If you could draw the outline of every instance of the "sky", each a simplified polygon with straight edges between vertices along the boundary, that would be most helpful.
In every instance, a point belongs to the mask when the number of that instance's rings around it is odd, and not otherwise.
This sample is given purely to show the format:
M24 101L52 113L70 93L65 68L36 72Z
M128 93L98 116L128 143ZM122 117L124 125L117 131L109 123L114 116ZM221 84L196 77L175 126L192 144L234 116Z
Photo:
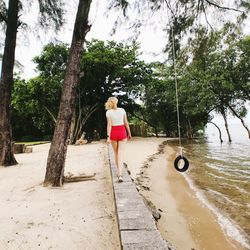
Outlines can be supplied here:
M26 79L36 76L35 65L32 61L33 58L41 53L43 46L52 41L60 41L70 44L71 41L78 1L74 0L75 1L66 1L66 23L59 33L57 34L51 30L42 30L37 27L35 17L38 16L38 6L35 4L32 5L32 9L28 8L22 16L22 20L28 24L27 32L18 32L16 55L16 59L24 66L22 70L22 76ZM140 36L138 37L141 47L142 55L139 57L147 62L154 61L162 61L166 58L162 52L167 42L166 34L162 31L167 18L167 10L164 10L164 14L159 15L156 14L149 18L151 12L144 10L140 13L133 14L132 10L129 13L130 17L136 19L139 14L138 18L145 20L145 25L142 27ZM92 25L90 32L87 34L86 39L90 40L94 38L102 40L114 40L120 42L127 42L128 38L134 36L133 30L122 25L113 36L110 35L116 19L118 15L122 21L123 17L122 11L110 11L108 16L106 11L108 7L107 2L109 1L99 0L93 0L90 8L89 21ZM213 23L213 18L211 17L210 23ZM130 2L137 1L135 0L130 0Z
M28 23L30 27L28 31L30 36L19 35L16 52L16 59L24 66L22 70L22 76L26 79L33 78L36 74L35 69L35 65L32 61L32 58L40 54L44 45L55 40L70 44L71 41L77 6L77 4L68 3L67 7L66 24L58 34L51 31L46 31L38 30L34 22L34 13L37 12L35 4L33 10L25 16L24 21ZM108 17L105 13L107 6L106 1L98 0L93 0L90 11L89 20L92 26L86 37L87 41L93 38L103 40L114 40L120 42L126 42L127 38L133 36L132 31L124 27L116 30L118 31L113 36L111 33L117 15L122 16L122 13L116 12L111 12ZM140 58L148 62L160 60L161 62L165 59L164 55L161 53L166 43L163 32L155 32L155 28L149 25L147 28L145 27L138 40L141 44L141 50L142 54Z
M37 28L35 17L38 13L36 4L33 4L31 11L28 9L23 11L27 12L23 15L23 19L28 25L27 32L18 32L17 46L16 51L16 58L23 66L21 74L23 78L28 79L36 76L35 65L32 61L33 57L40 55L44 45L53 41L60 41L70 44L71 40L77 7L77 1L66 1L66 23L58 34L50 30L42 30ZM107 1L101 0L93 0L90 10L89 21L92 26L90 31L85 38L88 40L94 38L102 40L114 40L120 42L126 42L128 38L134 35L132 30L122 26L117 31L112 37L110 34L117 16L123 17L122 12L114 11L108 11L109 15L106 14L105 10L107 10ZM145 22L146 25L142 27L142 31L138 39L141 46L141 56L139 57L147 62L154 61L162 61L166 58L162 51L166 43L166 36L162 31L166 16L156 15L149 19L144 18L147 14L146 10L140 13L140 18L146 19ZM216 115L213 121L219 124L223 124L224 123L220 116ZM232 124L236 124L241 123L236 119L230 116L229 121ZM246 120L250 127L250 112L249 110ZM250 110L250 105L248 102L247 107ZM250 30L245 31L249 34ZM132 17L137 19L137 16Z

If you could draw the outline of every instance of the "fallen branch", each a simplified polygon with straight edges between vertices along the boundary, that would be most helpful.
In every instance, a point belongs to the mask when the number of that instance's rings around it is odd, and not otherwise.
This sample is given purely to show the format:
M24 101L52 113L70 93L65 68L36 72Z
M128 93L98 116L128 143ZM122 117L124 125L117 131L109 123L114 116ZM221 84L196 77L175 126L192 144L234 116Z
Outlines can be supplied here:
M63 181L67 183L74 182L78 182L82 181L95 180L95 177L96 173L92 174L94 175L89 175L81 174L77 176L75 176L71 173L70 172L68 176L64 176L63 180L65 180Z

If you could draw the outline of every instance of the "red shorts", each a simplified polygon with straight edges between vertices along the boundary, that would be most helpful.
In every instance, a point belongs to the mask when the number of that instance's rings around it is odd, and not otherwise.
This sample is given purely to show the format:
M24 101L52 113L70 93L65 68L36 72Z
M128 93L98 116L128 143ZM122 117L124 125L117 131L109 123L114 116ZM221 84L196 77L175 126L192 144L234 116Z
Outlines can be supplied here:
M111 129L110 140L117 141L118 141L122 140L127 139L127 134L126 130L125 125L119 125L117 126L112 126Z

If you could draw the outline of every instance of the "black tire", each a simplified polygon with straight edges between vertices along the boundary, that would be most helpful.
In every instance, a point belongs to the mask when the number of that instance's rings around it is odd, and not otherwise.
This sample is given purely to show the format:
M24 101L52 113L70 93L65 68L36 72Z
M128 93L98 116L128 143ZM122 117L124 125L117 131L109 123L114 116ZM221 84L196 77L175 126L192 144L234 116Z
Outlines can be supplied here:
M179 155L175 160L174 163L175 169L180 172L185 172L189 167L189 161L183 156ZM184 164L183 168L179 168L179 165L178 164L181 159L184 160Z

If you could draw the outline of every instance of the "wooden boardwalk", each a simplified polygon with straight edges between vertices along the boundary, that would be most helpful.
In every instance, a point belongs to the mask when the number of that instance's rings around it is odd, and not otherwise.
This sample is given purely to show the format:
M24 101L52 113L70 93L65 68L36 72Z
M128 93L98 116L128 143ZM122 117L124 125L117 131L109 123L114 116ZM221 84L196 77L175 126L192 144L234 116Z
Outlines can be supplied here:
M119 228L121 244L123 250L141 249L148 250L152 250L156 249L163 250L174 250L161 236L155 225L155 221L151 213L144 203L142 197L138 192L134 183L131 179L127 171L124 168L123 175L123 182L118 184L116 173L116 168L115 164L113 151L110 144L109 147L109 155L110 165L112 176L114 196L116 207L118 224Z

